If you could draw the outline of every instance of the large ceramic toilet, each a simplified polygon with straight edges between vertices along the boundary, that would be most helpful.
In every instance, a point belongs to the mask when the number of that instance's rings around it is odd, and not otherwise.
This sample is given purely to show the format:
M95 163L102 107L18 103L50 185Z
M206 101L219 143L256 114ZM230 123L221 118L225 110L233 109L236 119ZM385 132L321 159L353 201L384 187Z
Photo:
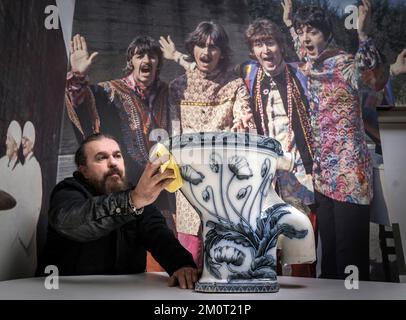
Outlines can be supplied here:
M203 272L195 287L195 291L208 292L274 292L279 290L276 273L276 246L279 236L284 235L280 240L283 250L283 264L309 263L315 261L314 233L310 221L306 215L281 200L273 188L273 181L276 170L292 170L292 161L288 154L284 154L278 141L268 137L242 133L202 133L178 135L166 140L164 144L174 157L179 167L183 182L181 191L201 217L203 228L204 255Z

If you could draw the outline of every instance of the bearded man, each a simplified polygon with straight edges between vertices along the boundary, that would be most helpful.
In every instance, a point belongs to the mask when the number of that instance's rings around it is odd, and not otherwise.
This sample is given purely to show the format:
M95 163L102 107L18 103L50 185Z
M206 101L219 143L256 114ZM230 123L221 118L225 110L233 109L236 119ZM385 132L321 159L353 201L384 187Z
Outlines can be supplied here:
M51 195L47 241L40 271L47 265L57 265L60 275L123 274L140 273L146 271L146 250L150 251L154 257L171 276L170 285L178 283L183 288L193 288L193 284L197 279L197 271L191 255L182 246L168 227L162 215L157 208L151 205L162 191L173 179L173 173L170 169L160 173L159 168L166 159L157 159L152 163L148 162L136 186L132 187L127 184L126 170L120 146L113 136L96 134L90 136L82 142L75 155L75 159L78 169L73 176L62 181L54 189Z

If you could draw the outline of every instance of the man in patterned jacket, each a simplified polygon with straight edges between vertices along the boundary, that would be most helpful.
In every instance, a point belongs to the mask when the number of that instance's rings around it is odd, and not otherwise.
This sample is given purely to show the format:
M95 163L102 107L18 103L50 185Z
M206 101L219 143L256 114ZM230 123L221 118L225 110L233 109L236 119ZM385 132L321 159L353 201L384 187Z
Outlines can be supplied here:
M219 24L203 20L187 38L185 44L188 55L183 55L177 52L172 42L161 38L160 45L166 45L172 49L172 58L186 68L186 73L172 81L169 86L169 99L172 121L177 121L177 126L173 125L173 134L185 133L229 131L244 130L250 128L255 129L250 108L250 97L242 79L230 69L230 52L228 36L223 27ZM201 224L199 216L184 197L178 192L177 197L176 226L179 240L193 255L197 266L201 265L201 242L199 238Z
M79 141L94 133L100 132L112 135L118 140L123 147L123 156L127 164L127 174L129 181L135 184L138 180L148 160L148 153L155 140L154 133L158 132L163 137L170 129L169 112L166 104L167 98L167 84L159 80L159 72L162 65L162 53L157 41L147 36L137 36L130 44L127 50L126 65L123 78L106 81L93 85L89 85L88 72L98 52L89 55L85 38L78 34L74 36L71 45L70 54L71 69L67 77L66 104L69 117L74 125L76 135ZM155 204L163 213L170 228L174 231L175 227L173 217L175 210L175 197L164 190L160 195ZM158 271L162 270L149 255L148 271Z
M298 56L304 62L302 69L308 80L307 87L309 92L310 108L310 116L313 138L313 177L317 209L316 213L322 246L321 269L323 278L346 278L345 270L348 265L358 266L360 280L367 280L369 276L369 210L372 197L372 163L367 147L359 97L359 91L364 85L374 90L381 90L387 82L389 68L385 68L382 58L374 44L365 31L371 12L370 0L363 0L358 12L358 25L359 49L355 56L349 54L335 45L332 35L332 25L324 10L314 6L301 7L292 20L292 0L283 0L284 22L290 29Z

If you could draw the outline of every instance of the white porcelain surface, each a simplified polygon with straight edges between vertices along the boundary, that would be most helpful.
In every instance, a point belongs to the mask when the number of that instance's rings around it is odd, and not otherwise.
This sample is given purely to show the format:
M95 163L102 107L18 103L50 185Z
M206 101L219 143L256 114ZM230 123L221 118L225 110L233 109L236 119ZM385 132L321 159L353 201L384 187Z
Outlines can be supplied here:
M315 261L314 235L309 219L304 214L282 201L275 192L272 185L276 169L291 169L290 161L284 157L279 142L270 138L254 135L238 133L206 133L204 134L190 134L173 137L167 144L180 167L184 183L181 191L199 214L203 223L204 257L203 273L196 286L196 290L206 292L273 292L279 289L276 279L276 245L279 235L283 234L284 263L300 263Z

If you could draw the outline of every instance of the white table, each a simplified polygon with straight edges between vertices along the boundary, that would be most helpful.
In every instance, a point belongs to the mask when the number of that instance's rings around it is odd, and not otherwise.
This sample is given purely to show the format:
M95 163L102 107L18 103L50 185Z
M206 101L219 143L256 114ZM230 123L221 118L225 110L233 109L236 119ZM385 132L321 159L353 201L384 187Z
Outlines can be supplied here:
M246 294L213 294L201 293L167 286L168 276L164 273L144 273L146 274L107 276L65 276L59 278L59 289L49 290L44 287L44 278L30 278L0 282L0 299L13 299L64 300L75 299L80 300L84 299L101 300L105 299L120 300L231 300L265 300L326 299L351 300L368 299L388 299L393 300L406 299L406 283L360 282L358 290L347 290L344 285L344 281L308 278L288 277L278 277L281 288L278 293Z

